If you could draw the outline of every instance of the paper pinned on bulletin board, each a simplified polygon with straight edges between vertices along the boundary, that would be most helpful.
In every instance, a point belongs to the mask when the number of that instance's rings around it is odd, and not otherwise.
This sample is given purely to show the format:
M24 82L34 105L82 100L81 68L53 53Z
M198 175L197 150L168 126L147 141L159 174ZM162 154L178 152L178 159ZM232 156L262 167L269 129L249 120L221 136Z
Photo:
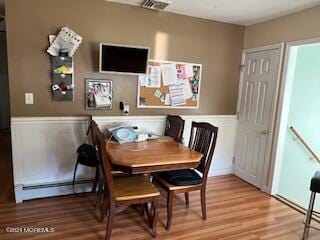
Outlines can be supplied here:
M169 86L169 90L171 102L171 105L174 106L185 105L186 103L185 90L185 86L183 82L178 82L180 83L174 84Z
M194 74L193 67L191 64L186 64L185 67L185 78L188 79L192 77L193 77Z
M162 95L162 93L160 89L156 89L155 93L154 91L154 96L160 99Z
M176 64L162 64L161 66L162 78L163 82L163 86L168 86L174 84L178 81L177 73Z
M171 100L170 95L168 92L165 96L165 99L164 104L168 106L172 105L171 104Z
M177 65L177 75L179 80L183 80L187 78L186 75L186 65L182 64L184 65Z
M183 84L184 85L184 89L185 97L186 100L192 97L193 95L193 94L190 83L188 79L183 79L185 80L179 80L178 82Z
M146 78L147 78L146 74L142 74L138 75L138 81L140 86L146 86Z
M160 88L161 84L161 70L160 66L149 66L148 69L148 73L147 78L145 84L146 87L151 88Z

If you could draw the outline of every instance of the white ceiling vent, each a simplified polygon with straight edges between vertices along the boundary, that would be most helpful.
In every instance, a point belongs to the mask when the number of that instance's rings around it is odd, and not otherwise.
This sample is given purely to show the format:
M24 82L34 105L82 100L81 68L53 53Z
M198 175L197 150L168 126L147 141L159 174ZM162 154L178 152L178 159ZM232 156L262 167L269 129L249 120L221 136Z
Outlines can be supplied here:
M141 5L142 7L154 10L160 11L164 9L171 3L170 1L162 0L144 0Z

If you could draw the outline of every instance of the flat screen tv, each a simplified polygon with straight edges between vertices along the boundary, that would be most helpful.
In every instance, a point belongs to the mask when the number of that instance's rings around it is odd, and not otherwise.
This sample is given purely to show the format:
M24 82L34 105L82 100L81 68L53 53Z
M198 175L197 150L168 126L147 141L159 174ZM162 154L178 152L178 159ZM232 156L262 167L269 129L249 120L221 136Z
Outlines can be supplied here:
M149 52L149 48L123 45L117 45L113 44L101 43L100 46L100 54L99 71L103 73L110 73L133 74L145 74L146 72Z

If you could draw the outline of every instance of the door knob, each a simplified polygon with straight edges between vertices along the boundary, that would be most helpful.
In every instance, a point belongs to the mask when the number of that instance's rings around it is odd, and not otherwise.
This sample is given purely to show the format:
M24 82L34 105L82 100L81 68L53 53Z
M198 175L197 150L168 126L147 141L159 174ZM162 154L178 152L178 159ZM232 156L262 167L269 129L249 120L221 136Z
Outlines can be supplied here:
M268 133L268 131L266 130L262 130L261 133L261 135L267 135Z

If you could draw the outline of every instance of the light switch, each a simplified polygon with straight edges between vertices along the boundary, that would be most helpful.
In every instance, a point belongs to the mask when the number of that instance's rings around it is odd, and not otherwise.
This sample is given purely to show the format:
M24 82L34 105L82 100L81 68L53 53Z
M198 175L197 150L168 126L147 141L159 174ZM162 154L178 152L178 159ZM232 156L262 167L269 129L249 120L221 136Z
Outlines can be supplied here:
M34 104L34 98L33 93L25 93L25 104Z

